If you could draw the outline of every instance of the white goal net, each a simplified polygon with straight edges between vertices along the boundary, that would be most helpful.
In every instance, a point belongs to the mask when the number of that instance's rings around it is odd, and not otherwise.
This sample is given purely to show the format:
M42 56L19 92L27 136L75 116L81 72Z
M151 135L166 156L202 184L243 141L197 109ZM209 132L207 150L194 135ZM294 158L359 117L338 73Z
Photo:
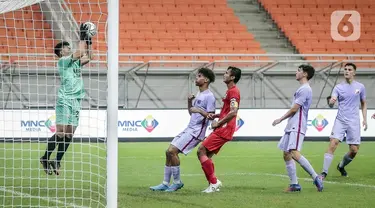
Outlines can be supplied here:
M107 0L0 0L0 163L0 207L106 207L107 151L107 66L106 62ZM58 58L55 54L55 45L62 41L68 41L72 52L77 51L80 38L79 28L81 23L92 22L97 26L98 34L92 38L92 45L89 51L92 55L92 60L80 68L84 60L74 68L73 64L64 68L58 67ZM60 87L67 87L71 79L75 79L75 84L83 83L84 96L66 96L67 90L60 92ZM78 126L70 144L66 125ZM54 151L49 151L45 154L46 148L52 148L54 142ZM47 164L47 172L44 171L43 164ZM64 134L58 134L62 126ZM71 85L72 89L77 89L75 85ZM61 118L62 114L70 114ZM57 167L60 160L61 168Z

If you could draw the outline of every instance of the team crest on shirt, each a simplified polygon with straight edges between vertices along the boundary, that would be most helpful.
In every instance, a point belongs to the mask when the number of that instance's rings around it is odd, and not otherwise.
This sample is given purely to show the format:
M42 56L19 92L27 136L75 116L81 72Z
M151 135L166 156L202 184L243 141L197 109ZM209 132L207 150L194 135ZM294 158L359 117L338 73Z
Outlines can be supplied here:
M359 88L358 90L357 88L355 91L355 94L359 94L360 92Z

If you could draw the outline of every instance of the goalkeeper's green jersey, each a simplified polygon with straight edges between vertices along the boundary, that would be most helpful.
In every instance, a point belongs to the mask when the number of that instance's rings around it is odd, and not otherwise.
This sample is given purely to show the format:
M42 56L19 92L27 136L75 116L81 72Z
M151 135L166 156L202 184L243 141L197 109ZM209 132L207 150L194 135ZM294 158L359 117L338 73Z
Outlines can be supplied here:
M80 99L84 98L85 95L84 86L83 80L81 74L81 65L80 60L74 60L72 59L72 55L69 56L61 57L58 62L58 69L60 77L60 80L61 84L58 93L58 98L61 99Z

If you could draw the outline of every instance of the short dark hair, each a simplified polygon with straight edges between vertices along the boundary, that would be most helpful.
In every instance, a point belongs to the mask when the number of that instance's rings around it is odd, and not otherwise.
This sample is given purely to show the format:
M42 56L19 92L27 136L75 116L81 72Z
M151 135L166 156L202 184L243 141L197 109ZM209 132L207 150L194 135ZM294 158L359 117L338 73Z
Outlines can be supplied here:
M198 73L200 73L205 77L209 79L210 83L213 83L215 80L215 75L213 71L211 69L207 68L200 68L198 71Z
M306 72L307 74L307 79L309 80L314 76L315 72L315 70L312 66L308 65L301 65L297 68L300 68L304 71L302 72Z
M54 53L59 57L61 57L61 50L66 46L70 46L69 42L65 41L58 43L55 47L54 49Z
M233 66L229 66L227 70L231 70L231 76L235 76L234 83L236 83L240 80L241 76L241 69L238 68Z
M356 66L354 63L346 63L344 67L348 66L352 66L355 71L357 67Z

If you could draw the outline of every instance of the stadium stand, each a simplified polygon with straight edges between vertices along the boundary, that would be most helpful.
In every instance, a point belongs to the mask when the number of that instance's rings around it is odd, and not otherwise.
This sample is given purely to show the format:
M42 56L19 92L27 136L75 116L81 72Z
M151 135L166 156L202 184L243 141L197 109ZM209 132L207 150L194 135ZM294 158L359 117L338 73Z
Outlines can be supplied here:
M49 23L43 19L43 15L38 3L34 5L30 6L11 12L0 14L0 54L17 53L45 53L47 49L52 49L54 44L53 35L51 28ZM2 57L2 59L6 59L8 57ZM18 57L21 59L23 57Z
M321 53L326 54L375 54L375 1L369 0L258 0L269 13L278 26L285 34L300 53L305 54L312 53L317 54ZM359 40L346 42L335 41L331 38L330 31L330 21L332 12L336 10L355 10L359 12L361 16L361 35ZM334 57L325 57L325 59L344 59L340 56ZM374 57L361 57L362 60L370 59L374 61Z
M239 19L228 5L226 0L121 0L120 33L120 53L190 53L211 54L223 53L266 54L260 44L248 30L246 26L240 23ZM279 28L288 38L295 47L299 53L306 54L310 53L317 54L323 53L334 54L375 54L375 12L375 1L369 0L258 0L268 12ZM38 4L15 11L1 14L0 22L0 54L15 53L50 53L55 43L49 21L46 21ZM361 13L361 36L358 41L350 42L338 42L331 39L330 32L330 14L336 9L354 9ZM77 23L88 21L96 23L99 31L105 31L107 14L107 7L105 1L97 0L65 0ZM105 32L100 32L96 38L93 49L105 54L107 50ZM157 58L150 56L142 56L132 59L145 61ZM323 59L344 59L344 56L331 56ZM200 59L213 61L214 57L208 55ZM255 57L231 57L229 59L252 59ZM188 57L168 57L171 59L191 59ZM374 57L361 57L363 61ZM121 57L120 60L128 59L128 57ZM3 61L9 57L2 56ZM259 59L270 59L265 56ZM17 59L24 59L21 55Z
M241 24L239 20L234 14L233 10L227 6L226 0L121 0L120 29L120 53L230 53L243 53L264 54L265 52L254 38L252 34L247 31L247 27ZM91 4L86 4L81 1L75 0L68 0L77 22L82 22L88 19L94 22L103 22L104 16L98 13L106 11L105 5ZM101 44L93 49L105 50L105 44ZM104 43L104 36L99 36L98 41ZM87 14L79 15L82 10L87 11ZM180 60L182 57L172 57ZM106 25L99 26L98 29L102 28ZM206 57L205 58L212 59L212 57Z

